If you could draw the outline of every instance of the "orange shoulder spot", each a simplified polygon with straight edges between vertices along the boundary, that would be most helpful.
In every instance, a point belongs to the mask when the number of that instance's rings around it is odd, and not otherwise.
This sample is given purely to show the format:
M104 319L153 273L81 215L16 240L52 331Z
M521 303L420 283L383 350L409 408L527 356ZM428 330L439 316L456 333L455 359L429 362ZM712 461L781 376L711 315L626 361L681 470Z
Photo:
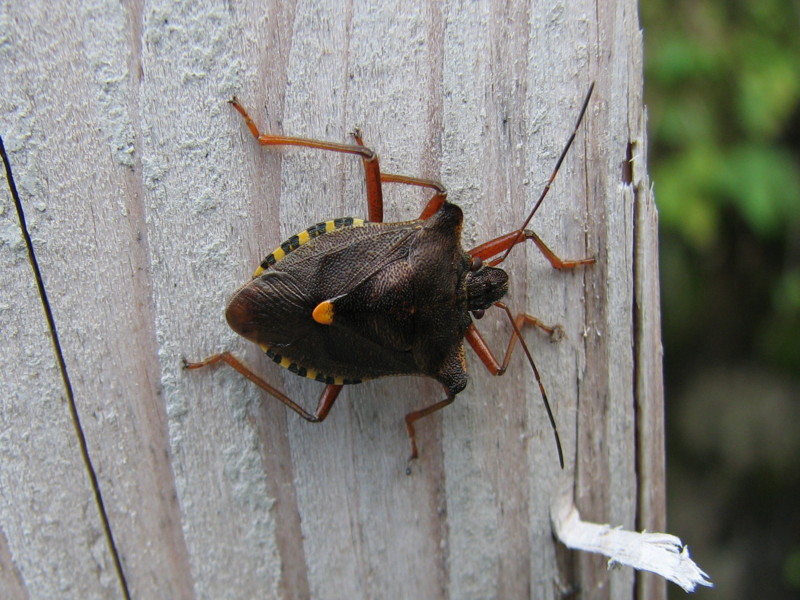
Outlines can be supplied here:
M312 312L312 318L318 323L324 325L328 325L332 324L334 317L334 307L332 302L326 300L318 304Z

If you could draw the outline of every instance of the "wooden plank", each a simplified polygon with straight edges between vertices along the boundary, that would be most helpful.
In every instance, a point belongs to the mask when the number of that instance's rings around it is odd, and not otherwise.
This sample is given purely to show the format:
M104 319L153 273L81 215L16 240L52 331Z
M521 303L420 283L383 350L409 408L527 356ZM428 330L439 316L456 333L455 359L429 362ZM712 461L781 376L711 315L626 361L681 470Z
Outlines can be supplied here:
M3 127L17 142L14 154L23 201L29 214L38 256L60 337L86 439L132 594L141 597L185 597L192 592L170 464L153 322L147 248L136 154L135 80L128 76L135 64L130 26L124 7L111 3L84 3L78 11L68 3L21 5L8 3L2 77ZM95 524L98 509L93 500L78 504L82 513L72 520L97 547L98 558L79 569L71 568L74 540L69 528L60 529L38 561L65 570L65 576L81 581L85 568L109 590L121 589L112 562L103 556L109 543ZM22 377L15 403L25 407L41 396L38 387ZM57 480L44 477L36 493L57 497ZM70 474L75 486L83 490L88 483L85 466L82 475ZM59 384L45 395L61 405L64 393ZM59 440L55 431L52 440L44 437L37 441L45 452ZM34 596L34 575L20 569ZM26 523L31 532L43 524L35 518ZM52 354L51 346L40 340L39 347ZM70 447L78 447L74 431ZM107 592L75 596L107 596ZM15 538L14 549L26 542ZM29 305L41 310L34 298ZM44 426L41 417L31 422ZM66 418L63 407L56 414Z
M0 410L0 549L0 597L13 599L31 597L100 597L113 594L119 588L90 485L66 402L64 389L42 307L5 175L4 169L0 178L0 228L3 242L0 246L0 264L4 275L0 295L3 318L3 350L0 354L0 370L3 374L3 398ZM34 237L38 240L38 217L31 218ZM13 149L16 145L13 132L3 140ZM68 542L72 552L63 554ZM11 151L12 158L21 156Z
M591 164L594 230L605 268L591 270L592 279L587 297L587 381L582 382L578 414L579 455L575 501L584 519L632 528L663 531L665 515L663 421L663 390L661 386L660 335L658 295L657 217L646 174L646 137L643 113L642 44L635 4L622 3L598 5L598 30L596 62L598 86L606 91L603 113L588 123L588 135L594 139L588 160ZM606 577L601 570L606 561L601 557L581 555L580 588L593 591L588 597L613 598L629 593L632 572L623 569ZM665 582L644 577L639 589L648 598L666 597ZM625 55L627 60L613 59Z
M663 471L655 214L647 185L641 95L641 41L634 1L595 4L579 0L542 4L385 2L329 6L324 3L118 3L95 1L74 12L66 4L28 9L5 7L4 62L0 133L18 131L16 152L28 206L45 206L35 226L45 275L89 444L128 584L135 597L516 597L552 598L579 588L589 597L632 598L635 578L630 570L607 571L604 560L571 555L552 540L550 504L566 495L574 498L586 519L636 528L663 517ZM281 240L315 222L343 215L365 216L362 165L354 158L301 149L260 149L226 101L236 93L265 131L340 141L357 125L387 171L439 179L465 212L464 245L470 247L519 226L542 188L571 130L590 81L598 83L584 124L547 201L531 224L562 258L598 257L595 267L555 273L532 245L515 251L505 264L513 281L507 304L562 326L567 336L555 345L534 331L526 334L555 410L568 465L560 472L547 419L530 368L520 353L505 376L496 380L469 354L470 384L451 407L419 424L420 459L405 476L408 445L402 416L443 396L436 383L403 377L347 387L324 425L308 425L226 367L185 373L181 361L229 349L306 406L313 406L321 386L286 373L229 330L223 316L226 299ZM422 190L386 185L386 219L414 218L427 195ZM499 355L511 334L508 322L491 310L478 326ZM3 530L20 587L35 596L33 577L3 519ZM634 143L635 177L623 178L629 144ZM15 374L22 405L37 393ZM17 518L36 528L38 515L22 512ZM645 588L663 596L664 584Z

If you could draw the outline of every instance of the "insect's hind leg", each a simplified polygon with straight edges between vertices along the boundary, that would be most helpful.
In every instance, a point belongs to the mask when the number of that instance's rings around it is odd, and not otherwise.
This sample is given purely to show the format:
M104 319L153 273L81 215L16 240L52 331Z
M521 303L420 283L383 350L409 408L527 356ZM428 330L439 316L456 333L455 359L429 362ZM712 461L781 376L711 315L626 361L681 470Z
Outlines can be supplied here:
M224 352L210 356L202 361L194 363L189 362L184 359L184 369L196 369L220 363L225 363L237 371L249 380L271 395L279 400L309 422L322 422L328 415L343 386L332 384L326 385L320 396L317 407L314 413L310 413L294 401L261 378L229 352Z

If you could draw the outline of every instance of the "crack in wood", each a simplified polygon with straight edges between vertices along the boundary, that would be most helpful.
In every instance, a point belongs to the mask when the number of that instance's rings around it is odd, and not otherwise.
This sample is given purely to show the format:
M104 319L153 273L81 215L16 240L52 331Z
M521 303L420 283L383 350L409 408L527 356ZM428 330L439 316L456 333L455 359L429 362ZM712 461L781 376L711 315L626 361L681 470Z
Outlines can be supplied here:
M103 500L96 473L90 457L85 436L82 429L66 364L60 343L52 311L27 225L22 205L13 176L9 159L6 152L2 138L0 136L0 156L3 162L10 191L17 213L22 235L24 239L48 326L62 379L73 423L83 459L88 473L98 509L123 594L126 600L130 600L130 594Z

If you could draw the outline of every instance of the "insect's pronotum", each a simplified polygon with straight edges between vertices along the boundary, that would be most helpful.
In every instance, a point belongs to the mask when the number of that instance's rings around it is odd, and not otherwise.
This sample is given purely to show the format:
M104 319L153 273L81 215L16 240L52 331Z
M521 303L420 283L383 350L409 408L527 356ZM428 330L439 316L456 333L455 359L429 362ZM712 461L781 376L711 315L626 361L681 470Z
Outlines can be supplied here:
M378 156L362 142L359 132L354 133L355 144L350 145L300 138L262 134L236 98L231 101L260 145L268 146L300 146L360 156L364 165L369 221L349 217L316 224L292 237L265 258L252 277L232 297L225 312L228 323L239 334L260 346L274 361L293 372L326 384L313 414L271 385L226 351L198 363L184 363L191 370L223 361L312 423L324 421L344 385L390 375L422 375L434 378L444 386L445 398L405 416L413 459L418 456L414 422L450 404L468 383L463 343L465 339L492 375L504 374L518 339L527 357L542 395L553 430L562 467L564 457L541 377L519 330L529 324L552 334L555 330L525 312L514 315L501 300L508 290L508 274L498 267L517 244L531 240L556 269L569 269L594 263L594 259L560 260L533 231L525 229L547 194L580 126L593 90L592 83L575 126L539 198L520 228L466 251L461 246L462 210L448 201L444 186L432 180L380 172ZM434 192L416 221L383 223L382 184L391 182L427 188ZM514 329L502 363L495 357L472 322L493 305L505 311Z

